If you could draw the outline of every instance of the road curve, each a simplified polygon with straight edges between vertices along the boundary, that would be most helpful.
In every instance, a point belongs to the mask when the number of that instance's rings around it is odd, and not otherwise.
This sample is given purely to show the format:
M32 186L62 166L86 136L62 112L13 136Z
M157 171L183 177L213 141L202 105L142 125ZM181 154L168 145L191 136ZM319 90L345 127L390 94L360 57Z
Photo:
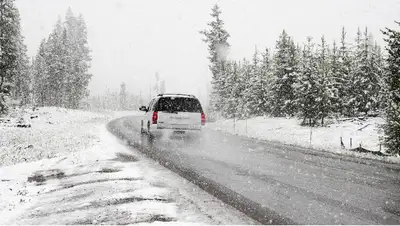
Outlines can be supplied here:
M343 157L333 154L319 152L281 144L259 141L222 133L217 131L205 130L201 141L174 139L165 139L150 141L139 133L140 128L139 119L133 116L120 118L112 121L108 124L108 128L113 134L126 141L165 166L185 177L216 197L233 206L263 224L400 224L400 166L371 160L361 160L351 157Z

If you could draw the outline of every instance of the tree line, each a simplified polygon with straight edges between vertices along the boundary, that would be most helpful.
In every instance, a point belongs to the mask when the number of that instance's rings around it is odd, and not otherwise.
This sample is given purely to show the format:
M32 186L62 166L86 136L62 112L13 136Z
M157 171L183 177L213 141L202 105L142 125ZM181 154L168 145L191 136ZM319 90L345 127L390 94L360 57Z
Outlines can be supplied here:
M356 38L353 42L349 42L345 28L342 29L340 42L328 43L324 37L314 40L310 37L303 43L296 42L284 29L276 43L273 55L269 49L260 51L256 49L252 59L245 59L238 61L227 60L226 53L230 46L228 40L230 36L224 27L224 21L220 18L221 10L216 4L212 9L211 15L213 19L208 25L208 29L200 31L208 45L210 68L212 75L212 91L210 95L209 111L227 118L237 118L242 119L250 117L267 115L275 117L297 117L301 120L303 125L313 126L324 125L328 117L352 117L362 115L374 115L381 114L387 117L386 134L386 142L392 151L400 153L400 88L399 71L400 39L398 31L386 29L387 55L369 33L367 28L357 31Z
M153 94L158 95L166 92L166 82L164 78L163 80L158 72L156 72L155 77L155 83L149 85L149 95L143 95L142 91L140 91L139 95L134 94L128 90L125 81L120 84L119 94L116 90L112 91L109 89L104 93L100 95L93 95L85 99L84 101L89 109L98 110L137 110L141 106L146 105L150 102L153 97Z
M96 95L92 95L83 101L87 103L87 108L91 110L111 110L116 111L125 110L129 110L133 111L138 109L141 105L143 101L143 97L139 95L136 95L130 92L126 88L126 83L121 83L119 92L114 90L112 91L108 89L105 93Z
M13 0L1 0L0 3L0 115L7 113L9 106L14 99L20 99L25 102L29 102L29 95L30 81L31 79L29 61L27 54L27 48L24 42L24 38L21 33L20 19L19 12L15 5Z
M40 44L37 54L32 63L33 85L32 93L34 97L33 101L40 106L53 106L71 108L79 108L80 102L83 98L87 97L89 93L87 87L92 76L88 71L90 67L91 58L87 38L87 30L83 15L75 16L69 8L63 21L59 18L52 32L47 39L43 39Z
M27 55L27 48L24 42L24 38L21 33L20 18L19 12L15 5L14 0L0 0L0 115L7 113L10 106L18 104L23 105L56 106L60 107L75 108L80 107L81 100L88 96L88 92L87 87L92 75L88 71L90 67L91 58L87 40L87 30L85 22L82 15L75 16L69 8L64 20L58 20L53 30L47 39L43 39L40 45L36 56L30 61Z

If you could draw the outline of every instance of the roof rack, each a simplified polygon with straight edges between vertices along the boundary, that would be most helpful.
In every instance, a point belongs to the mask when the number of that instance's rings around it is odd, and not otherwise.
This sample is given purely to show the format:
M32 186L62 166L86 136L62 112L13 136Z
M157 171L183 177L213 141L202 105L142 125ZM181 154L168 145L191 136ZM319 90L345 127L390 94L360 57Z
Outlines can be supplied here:
M172 93L165 93L161 94L156 95L158 96L171 95L185 96L196 97L194 95L190 94L186 94Z

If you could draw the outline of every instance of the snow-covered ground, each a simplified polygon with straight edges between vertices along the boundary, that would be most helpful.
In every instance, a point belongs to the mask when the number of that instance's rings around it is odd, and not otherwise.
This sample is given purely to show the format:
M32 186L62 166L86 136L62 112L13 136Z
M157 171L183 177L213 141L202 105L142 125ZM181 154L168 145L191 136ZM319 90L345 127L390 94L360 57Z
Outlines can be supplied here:
M19 117L24 117L26 121L31 124L31 128L20 128L0 126L0 166L9 165L21 162L28 162L46 158L56 157L73 152L83 150L90 147L99 142L97 132L108 120L111 116L103 114L74 110L68 110L60 108L40 108L39 111L31 112L27 112L23 115L16 115ZM30 119L30 115L39 117Z
M274 141L282 143L321 150L367 158L376 158L393 162L400 162L400 157L381 157L370 154L358 153L348 150L361 146L366 149L373 151L384 151L384 147L380 145L381 143L380 138L383 134L383 130L379 127L385 122L382 118L367 118L363 120L355 119L332 123L325 127L319 127L313 128L301 126L299 120L292 118L279 118L256 117L246 120L239 120L235 121L232 119L228 119L219 120L215 122L207 124L207 128L263 140ZM340 138L342 138L345 148L341 148ZM350 140L352 140L352 144L350 147Z
M0 168L0 225L9 224L124 224L161 222L209 224L255 224L248 217L223 203L182 178L173 173L120 142L106 131L105 123L109 118L123 115L138 114L134 112L123 112L112 114L103 114L52 108L45 108L40 111L40 118L32 120L32 128L1 128L1 152L7 151L7 155L14 155L13 159L2 153L3 167ZM33 147L28 149L18 148L33 144Z

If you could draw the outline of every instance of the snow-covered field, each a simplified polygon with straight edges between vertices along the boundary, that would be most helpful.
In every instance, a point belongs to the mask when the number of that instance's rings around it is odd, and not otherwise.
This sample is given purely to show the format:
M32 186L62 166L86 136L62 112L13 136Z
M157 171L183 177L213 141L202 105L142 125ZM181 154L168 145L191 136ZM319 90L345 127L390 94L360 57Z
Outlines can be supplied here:
M182 224L255 224L249 218L218 200L187 181L142 155L138 152L127 147L107 132L104 124L109 118L137 113L126 112L103 114L52 108L42 108L38 119L32 119L32 128L17 128L13 127L1 128L1 146L2 166L0 170L0 225L9 224L122 224L162 222L170 222ZM22 148L31 144L33 148Z
M256 117L246 120L239 120L235 121L232 119L226 119L206 124L209 129L217 130L239 135L263 140L274 141L282 143L321 150L367 158L376 158L393 162L400 162L400 157L381 157L369 154L353 152L348 150L361 146L366 149L373 151L384 151L384 147L379 145L381 144L380 138L383 134L383 130L379 127L385 122L382 118L367 118L363 120L355 119L332 123L326 127L319 127L313 128L300 126L300 122L296 119L292 118L279 118ZM345 147L346 148L342 149L340 140L341 136ZM350 146L350 139L353 144Z
M110 117L109 115L88 112L76 110L68 110L60 108L40 108L39 111L31 112L26 112L18 117L24 117L26 122L31 124L30 128L5 127L0 125L0 166L9 165L21 162L28 162L46 158L56 157L85 149L90 147L99 142L97 132ZM29 115L38 116L38 118L29 119Z

